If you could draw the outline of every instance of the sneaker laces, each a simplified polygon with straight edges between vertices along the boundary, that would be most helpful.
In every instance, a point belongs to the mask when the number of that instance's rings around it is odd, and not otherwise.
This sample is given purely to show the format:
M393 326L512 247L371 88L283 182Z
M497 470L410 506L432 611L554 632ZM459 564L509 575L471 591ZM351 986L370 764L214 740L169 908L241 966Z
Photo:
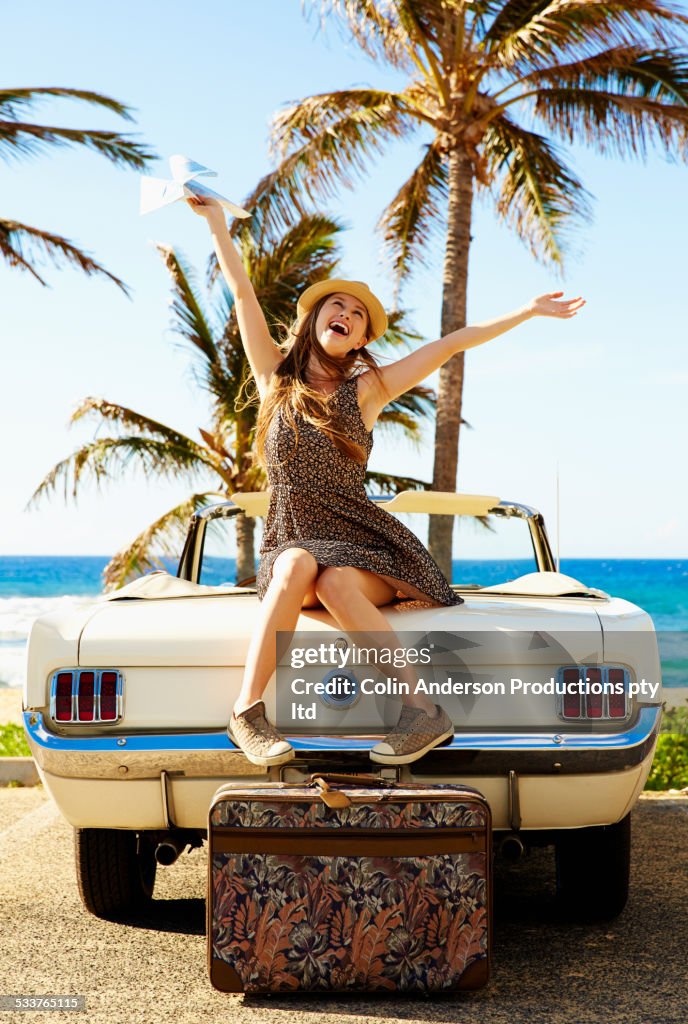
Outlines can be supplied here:
M404 705L399 720L397 724L389 735L388 739L393 738L405 739L413 733L418 720L424 713L422 709Z
M278 741L284 739L277 730L268 720L265 715L265 704L261 701L242 712L238 716L234 715L236 719L243 718L244 721L250 724L264 735L271 739Z

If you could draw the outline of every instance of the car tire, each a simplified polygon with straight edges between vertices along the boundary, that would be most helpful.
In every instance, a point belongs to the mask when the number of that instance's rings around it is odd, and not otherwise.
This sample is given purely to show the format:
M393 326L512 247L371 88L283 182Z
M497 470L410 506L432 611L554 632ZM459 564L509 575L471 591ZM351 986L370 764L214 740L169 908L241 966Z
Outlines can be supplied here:
M555 840L556 886L559 905L566 916L577 920L592 921L610 920L619 915L626 905L629 889L631 838L631 813L619 822L611 825L563 831Z
M82 902L88 911L98 917L109 919L119 919L133 916L146 909L152 898L157 867L154 844L145 834L127 830L76 828L74 837L77 883Z

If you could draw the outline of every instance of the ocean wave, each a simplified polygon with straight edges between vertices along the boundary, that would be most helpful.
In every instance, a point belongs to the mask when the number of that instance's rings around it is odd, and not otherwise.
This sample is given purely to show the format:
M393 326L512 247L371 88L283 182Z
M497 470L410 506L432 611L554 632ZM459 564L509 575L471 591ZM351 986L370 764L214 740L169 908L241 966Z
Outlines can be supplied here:
M38 617L56 610L67 610L71 607L79 607L90 603L100 595L95 593L91 595L62 595L58 597L14 597L0 598L0 642L27 641L34 620Z
M27 649L25 643L0 645L0 687L22 687L26 676L26 667Z
M16 597L0 598L0 686L9 687L22 687L26 676L26 662L28 637L32 626L36 618L54 611L65 611L89 604L100 595L95 593L91 595L62 595L58 597Z

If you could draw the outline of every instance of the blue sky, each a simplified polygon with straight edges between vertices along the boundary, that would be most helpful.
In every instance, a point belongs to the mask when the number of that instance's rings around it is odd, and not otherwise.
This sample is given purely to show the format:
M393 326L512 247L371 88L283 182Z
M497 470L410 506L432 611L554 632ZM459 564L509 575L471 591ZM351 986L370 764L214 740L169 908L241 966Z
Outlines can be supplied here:
M468 353L464 413L472 428L463 430L457 489L525 502L541 509L554 532L557 467L560 478L561 557L684 557L688 554L685 397L688 392L685 272L688 168L651 152L648 160L623 163L577 147L566 149L570 165L593 195L593 222L577 227L563 277L536 262L483 201L474 208L467 319L473 323L510 311L540 293L562 289L567 297L583 294L588 304L574 320L538 319ZM93 423L67 429L69 413L85 395L102 395L194 435L208 423L202 397L194 386L188 354L169 329L169 280L152 242L173 243L202 271L209 251L206 224L180 204L143 218L138 215L138 177L84 151L63 149L33 160L0 166L3 215L63 234L87 249L132 287L131 301L111 285L68 270L45 269L50 289L0 264L2 378L0 412L3 445L0 553L111 554L188 492L184 480L148 481L135 471L101 490L83 490L76 505L56 496L28 514L23 507L46 471L94 433ZM132 130L162 157L182 152L219 171L217 188L239 201L270 166L267 144L270 115L289 99L350 85L394 86L403 80L370 62L333 29L324 34L302 16L299 0L258 0L251 5L207 1L195 13L178 1L97 5L70 0L57 6L42 0L28 8L13 4L3 12L3 86L58 85L102 91L136 108L136 124L128 127L109 113L74 103L44 103L33 116L42 123ZM419 141L395 145L376 164L364 184L326 207L345 221L343 272L368 281L386 302L393 291L373 228L381 210L419 158ZM441 287L440 244L402 294L414 324L428 340L438 336ZM371 466L431 477L432 428L418 451L377 438ZM162 162L149 172L166 174Z

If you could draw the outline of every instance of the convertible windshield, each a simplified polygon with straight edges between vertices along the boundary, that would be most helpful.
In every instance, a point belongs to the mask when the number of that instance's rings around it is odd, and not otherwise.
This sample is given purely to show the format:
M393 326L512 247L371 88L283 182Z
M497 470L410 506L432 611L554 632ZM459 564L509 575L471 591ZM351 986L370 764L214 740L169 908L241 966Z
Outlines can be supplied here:
M474 589L499 584L538 570L530 532L527 521L519 517L496 514L489 514L479 519L473 516L454 515L453 540L453 569L451 583L460 587ZM262 518L247 518L242 513L236 517L211 519L206 525L199 579L199 583L211 585L241 582L254 574L249 571L237 573L237 531L242 536L254 526L255 564L257 568L262 531ZM427 546L429 515L424 513L394 513L389 511Z

